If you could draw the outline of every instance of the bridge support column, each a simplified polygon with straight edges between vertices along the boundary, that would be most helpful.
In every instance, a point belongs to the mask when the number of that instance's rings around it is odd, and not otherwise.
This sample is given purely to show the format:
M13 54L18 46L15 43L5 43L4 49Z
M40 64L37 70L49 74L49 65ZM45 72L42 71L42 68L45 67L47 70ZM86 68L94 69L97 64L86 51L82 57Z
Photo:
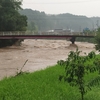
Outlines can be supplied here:
M19 40L16 40L15 44L16 46L20 46L22 41L24 40L21 39L17 39Z
M70 41L71 41L73 45L75 42L76 37L71 37Z

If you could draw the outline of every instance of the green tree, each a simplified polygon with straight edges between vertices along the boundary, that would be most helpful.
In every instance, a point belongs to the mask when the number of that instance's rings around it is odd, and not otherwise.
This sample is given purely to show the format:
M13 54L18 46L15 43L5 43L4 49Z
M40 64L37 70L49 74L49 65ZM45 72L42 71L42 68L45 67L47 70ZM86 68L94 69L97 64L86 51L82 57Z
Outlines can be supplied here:
M3 31L9 32L7 31L26 31L27 27L27 17L23 15L20 15L19 10L23 8L21 8L22 0L0 0L0 29L1 33ZM0 40L0 46L4 46L11 45L18 40L14 41L16 40ZM4 45L1 44L4 43Z
M21 0L1 0L0 3L1 7L0 8L0 31L25 31L26 30L27 22L27 17L23 15L20 15L18 11L22 8L20 7L21 5Z
M38 32L38 28L33 21L29 23L28 24L28 30L35 32Z
M72 51L70 53L68 56L67 60L65 61L62 60L58 61L58 63L59 65L64 67L65 69L65 73L64 75L60 75L59 80L65 79L63 80L66 81L70 84L70 86L74 87L72 86L78 87L79 91L81 95L81 100L84 100L84 96L87 91L92 89L91 88L91 87L99 83L100 81L100 58L96 58L96 54L93 51L88 54L89 55L82 57L84 56L80 56L80 50L79 52L77 48L76 52ZM98 75L93 78L92 76L92 79L88 80L87 80L86 76L87 77L90 75L92 75L90 74L95 72L96 73L97 71ZM87 63L90 62L93 61L93 63Z
M99 30L97 30L95 39L96 45L95 46L96 50L100 51L100 28L97 29Z

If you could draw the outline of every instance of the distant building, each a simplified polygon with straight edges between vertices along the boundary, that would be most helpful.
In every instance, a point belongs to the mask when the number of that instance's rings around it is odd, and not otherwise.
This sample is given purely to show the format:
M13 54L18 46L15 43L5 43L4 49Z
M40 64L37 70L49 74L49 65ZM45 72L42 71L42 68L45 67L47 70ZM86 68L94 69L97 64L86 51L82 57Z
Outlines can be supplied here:
M63 32L63 29L54 29L54 32Z
M49 30L46 32L54 32L54 30Z
M73 30L69 29L54 29L54 32L73 32Z
M86 28L83 29L83 33L91 31L90 30L90 29L86 27Z
M74 30L68 29L55 29L53 30L48 30L47 33L56 34L72 34L70 33L74 32Z

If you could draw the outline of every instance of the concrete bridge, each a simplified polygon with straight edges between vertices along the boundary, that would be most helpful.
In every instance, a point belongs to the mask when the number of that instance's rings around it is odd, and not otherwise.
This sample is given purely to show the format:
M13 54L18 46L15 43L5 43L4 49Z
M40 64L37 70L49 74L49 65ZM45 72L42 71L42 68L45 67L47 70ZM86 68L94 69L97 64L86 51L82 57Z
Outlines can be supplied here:
M78 33L74 32L76 33L72 32L74 33L59 33L61 34L53 33L44 32L42 33L36 33L22 32L0 32L0 39L65 39L69 38L72 43L73 45L75 41L75 40L77 37L84 38L93 38L97 35L95 34L81 34L77 32Z

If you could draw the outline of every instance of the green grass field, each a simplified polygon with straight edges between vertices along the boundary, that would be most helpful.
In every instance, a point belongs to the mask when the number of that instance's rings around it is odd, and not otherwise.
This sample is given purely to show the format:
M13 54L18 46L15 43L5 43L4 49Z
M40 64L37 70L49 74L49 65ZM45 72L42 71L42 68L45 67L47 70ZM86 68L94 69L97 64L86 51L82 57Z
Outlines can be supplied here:
M68 84L63 81L59 81L59 75L64 73L64 68L57 65L56 66L48 68L44 70L39 71L32 73L24 73L18 76L12 77L11 77L7 79L6 78L0 81L0 100L81 100L80 94L78 89L76 88L78 87L70 87L69 84ZM100 100L100 86L94 86L91 91L87 92L87 94L85 96L85 100ZM88 78L95 76L97 74L93 74Z

